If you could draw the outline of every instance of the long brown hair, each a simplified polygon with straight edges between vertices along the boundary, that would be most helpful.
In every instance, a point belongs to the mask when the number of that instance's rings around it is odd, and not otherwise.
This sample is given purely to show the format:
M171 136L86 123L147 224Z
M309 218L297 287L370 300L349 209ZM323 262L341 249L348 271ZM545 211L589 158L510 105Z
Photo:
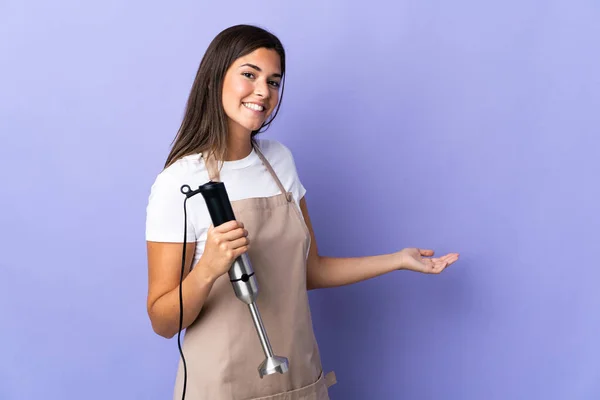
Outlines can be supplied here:
M165 164L165 168L181 157L200 152L207 152L219 160L223 160L225 156L228 130L227 118L222 103L222 90L225 73L234 61L260 48L274 49L280 56L282 78L280 100L283 96L283 79L285 75L285 52L282 44L276 36L262 28L250 25L237 25L228 28L219 33L210 44L200 64L189 96L181 125L173 142L172 147ZM268 127L278 113L281 99L272 117L257 130L251 133L251 139L254 143L254 137Z

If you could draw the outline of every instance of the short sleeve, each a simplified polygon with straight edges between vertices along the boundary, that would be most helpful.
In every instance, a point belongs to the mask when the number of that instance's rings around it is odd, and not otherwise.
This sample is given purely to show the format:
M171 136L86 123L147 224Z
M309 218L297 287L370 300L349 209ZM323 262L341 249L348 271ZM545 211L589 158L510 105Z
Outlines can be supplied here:
M299 203L306 193L306 189L302 183L296 169L295 163L293 164L294 168L294 181L292 185L292 192ZM292 161L293 163L293 158Z
M164 171L155 178L155 181L151 188L146 211L146 228L145 235L147 241L166 242L175 242L182 243L184 238L184 217L187 222L187 234L186 239L187 243L196 241L196 233L193 224L193 218L191 215L191 208L188 203L186 216L184 213L184 201L186 197L181 193L181 184L170 174Z
M299 176L293 154L290 149L286 146L280 143L280 144L285 151L287 156L287 162L286 169L289 174L291 178L291 184L289 189L292 193L296 201L299 203L306 193L306 189L303 184Z

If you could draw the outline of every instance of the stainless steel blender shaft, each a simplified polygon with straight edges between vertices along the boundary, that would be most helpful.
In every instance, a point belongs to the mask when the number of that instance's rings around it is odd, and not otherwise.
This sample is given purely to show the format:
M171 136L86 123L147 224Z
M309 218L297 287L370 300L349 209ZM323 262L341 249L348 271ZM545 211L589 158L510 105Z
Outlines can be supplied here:
M258 309L255 302L248 305L254 324L266 357L273 357L273 351L266 332Z
M266 358L258 367L260 377L278 372L283 373L287 372L289 364L287 358L274 355L268 336L255 301L258 295L258 285L247 253L245 253L235 260L229 271L229 276L233 286L236 296L242 301L248 305L252 318L256 330Z

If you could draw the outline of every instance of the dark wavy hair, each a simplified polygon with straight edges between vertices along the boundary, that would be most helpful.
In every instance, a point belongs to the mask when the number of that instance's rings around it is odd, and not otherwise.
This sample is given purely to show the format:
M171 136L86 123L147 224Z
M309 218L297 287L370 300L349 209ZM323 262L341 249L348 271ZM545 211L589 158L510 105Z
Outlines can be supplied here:
M267 129L278 113L282 98L285 72L285 53L282 43L275 35L260 27L249 25L237 25L228 28L219 33L210 44L200 63L187 103L182 123L172 144L172 148L166 160L165 168L181 157L200 152L206 152L219 160L223 160L225 156L228 130L227 118L222 103L222 91L224 78L227 70L235 60L248 54L260 48L274 49L280 57L282 79L280 87L280 100L274 113L259 129L251 133L251 139L253 143L257 134Z

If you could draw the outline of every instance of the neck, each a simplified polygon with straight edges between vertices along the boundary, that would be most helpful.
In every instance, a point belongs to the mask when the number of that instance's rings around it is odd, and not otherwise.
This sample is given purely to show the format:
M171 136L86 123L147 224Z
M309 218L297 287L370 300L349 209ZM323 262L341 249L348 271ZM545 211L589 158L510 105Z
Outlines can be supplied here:
M251 132L238 125L232 127L230 123L227 139L227 151L225 155L225 161L232 161L242 159L248 156L252 152L251 136Z

